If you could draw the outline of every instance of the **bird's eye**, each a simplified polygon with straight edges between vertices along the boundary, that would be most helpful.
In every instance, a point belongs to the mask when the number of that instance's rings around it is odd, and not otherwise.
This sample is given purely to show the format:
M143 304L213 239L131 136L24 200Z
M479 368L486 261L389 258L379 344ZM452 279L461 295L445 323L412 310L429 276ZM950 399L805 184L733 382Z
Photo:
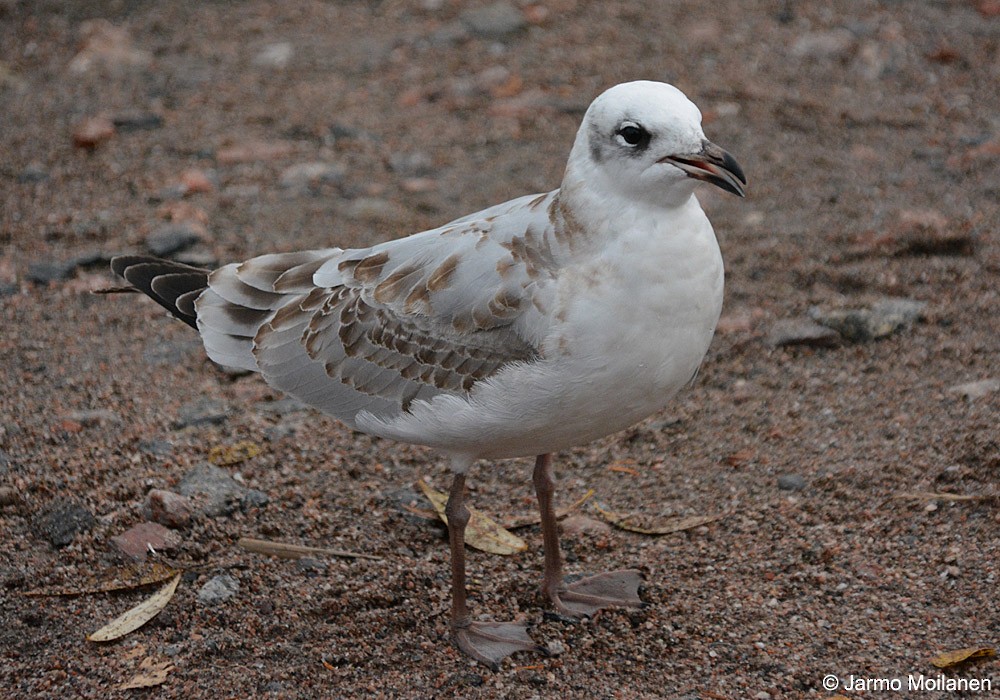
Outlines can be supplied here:
M648 144L650 139L650 134L645 129L638 125L633 123L626 123L620 127L617 133L621 144L634 148L639 147L641 148Z

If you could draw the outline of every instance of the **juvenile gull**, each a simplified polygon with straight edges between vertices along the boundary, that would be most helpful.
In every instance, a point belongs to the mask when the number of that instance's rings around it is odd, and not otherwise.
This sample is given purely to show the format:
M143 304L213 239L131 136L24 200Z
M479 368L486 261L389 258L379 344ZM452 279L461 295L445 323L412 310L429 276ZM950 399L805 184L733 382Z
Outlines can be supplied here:
M640 80L611 87L592 102L578 131L559 190L515 199L433 229L363 249L328 249L266 255L210 271L148 257L124 256L113 259L111 269L200 332L208 355L220 364L258 372L270 385L367 434L435 447L450 458L454 475L447 506L452 564L452 631L460 649L491 668L516 650L542 651L520 623L474 621L466 604L464 534L470 515L464 503L466 473L476 460L536 456L533 480L540 510L544 547L543 590L559 613L572 617L589 616L608 606L638 607L639 571L613 571L565 584L553 505L552 453L620 431L659 410L695 375L712 338L723 300L723 265L714 231L693 193L699 179L743 197L746 180L734 158L704 137L699 109L674 86Z

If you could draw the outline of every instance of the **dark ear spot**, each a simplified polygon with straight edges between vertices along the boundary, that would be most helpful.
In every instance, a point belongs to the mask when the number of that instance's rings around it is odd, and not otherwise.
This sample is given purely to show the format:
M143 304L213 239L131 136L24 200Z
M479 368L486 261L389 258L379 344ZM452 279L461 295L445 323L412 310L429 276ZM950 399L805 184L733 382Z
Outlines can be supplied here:
M590 126L588 136L588 142L591 158L596 163L602 162L603 158L603 150L602 136L596 125L592 123Z

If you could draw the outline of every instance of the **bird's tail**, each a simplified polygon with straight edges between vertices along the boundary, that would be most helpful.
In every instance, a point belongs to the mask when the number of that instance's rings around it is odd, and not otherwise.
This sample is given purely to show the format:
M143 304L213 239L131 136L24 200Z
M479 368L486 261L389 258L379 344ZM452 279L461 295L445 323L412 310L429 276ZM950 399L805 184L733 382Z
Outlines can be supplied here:
M124 278L132 287L148 296L193 328L197 329L197 315L194 302L208 286L208 276L211 271L150 256L117 256L111 260L111 267L114 272Z

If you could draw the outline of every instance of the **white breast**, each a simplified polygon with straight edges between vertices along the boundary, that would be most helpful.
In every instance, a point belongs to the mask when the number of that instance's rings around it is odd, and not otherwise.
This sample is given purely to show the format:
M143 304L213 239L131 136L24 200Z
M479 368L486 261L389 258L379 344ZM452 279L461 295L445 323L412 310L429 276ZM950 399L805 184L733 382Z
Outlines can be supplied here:
M561 271L550 325L542 345L543 360L509 367L476 386L469 398L443 395L413 406L410 413L387 423L358 416L359 428L387 437L430 445L446 452L476 458L501 458L537 455L581 444L623 429L664 407L673 395L693 377L709 345L721 310L724 271L714 232L694 197L681 216L673 217L670 231L653 222L642 222L591 257Z

